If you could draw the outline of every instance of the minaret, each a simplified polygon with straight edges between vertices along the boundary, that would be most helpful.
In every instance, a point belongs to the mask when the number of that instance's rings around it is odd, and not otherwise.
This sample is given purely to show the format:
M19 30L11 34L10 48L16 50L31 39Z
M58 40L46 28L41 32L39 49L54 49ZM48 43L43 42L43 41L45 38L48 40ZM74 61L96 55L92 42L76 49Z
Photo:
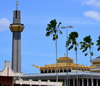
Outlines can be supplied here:
M21 72L21 32L22 32L24 28L24 24L21 24L21 20L20 11L18 9L18 1L16 1L16 10L14 10L13 15L13 23L9 25L11 26L9 27L11 31L13 36L12 41L12 68L14 72Z

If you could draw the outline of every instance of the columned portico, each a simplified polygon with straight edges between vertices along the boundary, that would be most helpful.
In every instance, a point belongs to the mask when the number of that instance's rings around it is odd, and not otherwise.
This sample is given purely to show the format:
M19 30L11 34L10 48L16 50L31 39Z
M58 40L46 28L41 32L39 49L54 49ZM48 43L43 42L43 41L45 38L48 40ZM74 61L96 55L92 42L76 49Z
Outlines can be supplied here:
M91 82L91 74L90 72L79 72L78 75L79 79L78 77L78 86L92 86L91 84L94 84L92 85L95 86L100 86L100 73L92 73L93 74L92 79L93 77L92 83ZM46 80L55 81L56 79L56 73L47 73L49 74L45 73L46 74L33 74L31 75L30 73L28 77L28 74L23 77L22 78L22 79L27 80L30 78L31 79L35 81L41 79L39 80L48 81ZM76 79L76 71L75 73L73 72L69 72L68 75L69 79L68 77L68 86L77 86ZM65 84L67 80L66 79L66 73L58 73L58 77L59 81L63 81ZM63 85L66 86L66 84ZM30 77L31 76L33 77Z
M88 79L88 78L80 78L80 79L78 79L78 86L99 86L99 82L98 82L98 79L94 79L92 80L92 83L91 83L91 79ZM76 84L77 82L76 82L76 78L70 79L68 80L69 83L68 83L68 86L77 86L77 84ZM66 81L66 79L64 81ZM65 85L65 86L67 86ZM93 83L93 84L92 84ZM91 84L92 84L92 85Z

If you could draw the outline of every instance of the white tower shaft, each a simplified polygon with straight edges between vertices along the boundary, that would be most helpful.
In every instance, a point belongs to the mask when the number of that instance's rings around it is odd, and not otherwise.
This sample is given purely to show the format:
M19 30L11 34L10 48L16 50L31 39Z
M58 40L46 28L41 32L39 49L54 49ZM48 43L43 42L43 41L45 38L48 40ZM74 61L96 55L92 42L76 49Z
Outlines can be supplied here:
M13 22L14 23L10 24L10 29L13 34L12 45L12 68L14 72L21 72L21 32L23 31L24 27L24 25L19 22L21 22L20 17L20 11L19 10L15 10L13 13Z
M21 32L13 32L13 36L12 45L12 68L14 71L15 72L21 72Z

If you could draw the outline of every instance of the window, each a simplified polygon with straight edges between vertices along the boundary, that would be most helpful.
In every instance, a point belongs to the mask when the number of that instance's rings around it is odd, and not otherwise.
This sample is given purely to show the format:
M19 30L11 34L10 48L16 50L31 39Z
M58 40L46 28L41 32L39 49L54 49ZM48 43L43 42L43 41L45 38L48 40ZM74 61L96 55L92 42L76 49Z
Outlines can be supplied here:
M15 17L17 20L17 11L15 11Z

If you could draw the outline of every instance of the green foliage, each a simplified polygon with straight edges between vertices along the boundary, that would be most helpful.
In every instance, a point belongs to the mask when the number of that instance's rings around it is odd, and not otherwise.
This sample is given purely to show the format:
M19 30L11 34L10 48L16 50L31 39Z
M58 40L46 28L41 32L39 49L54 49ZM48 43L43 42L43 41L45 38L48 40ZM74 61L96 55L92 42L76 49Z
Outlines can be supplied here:
M78 42L77 44L76 39L77 37L78 39L78 33L76 32L72 32L69 34L68 41L66 41L66 48L67 46L69 51L70 50L74 48L75 51L77 51ZM69 46L69 47L68 48L68 46Z
M57 22L55 18L54 20L51 20L49 24L47 24L46 32L47 30L46 35L47 37L51 35L52 33L53 35L53 40L59 39L58 38L58 31L61 35L62 33L62 32L59 27L60 27L61 23L60 21L57 26Z
M78 33L76 32L71 32L69 35L69 36L71 39L75 39L78 38Z
M88 43L90 43L92 40L90 36L91 35L87 36L86 36L83 40Z
M79 49L81 49L83 53L87 51L89 48L91 51L91 48L94 44L92 41L90 34L89 36L87 36L83 38L83 43L82 41L80 42L81 46L81 48ZM93 52L90 52L90 56L93 56ZM85 56L89 55L87 54L89 53L85 53Z
M64 85L65 84L64 81L58 81L60 82Z
M97 50L100 51L100 37L99 35L96 46L98 46Z

